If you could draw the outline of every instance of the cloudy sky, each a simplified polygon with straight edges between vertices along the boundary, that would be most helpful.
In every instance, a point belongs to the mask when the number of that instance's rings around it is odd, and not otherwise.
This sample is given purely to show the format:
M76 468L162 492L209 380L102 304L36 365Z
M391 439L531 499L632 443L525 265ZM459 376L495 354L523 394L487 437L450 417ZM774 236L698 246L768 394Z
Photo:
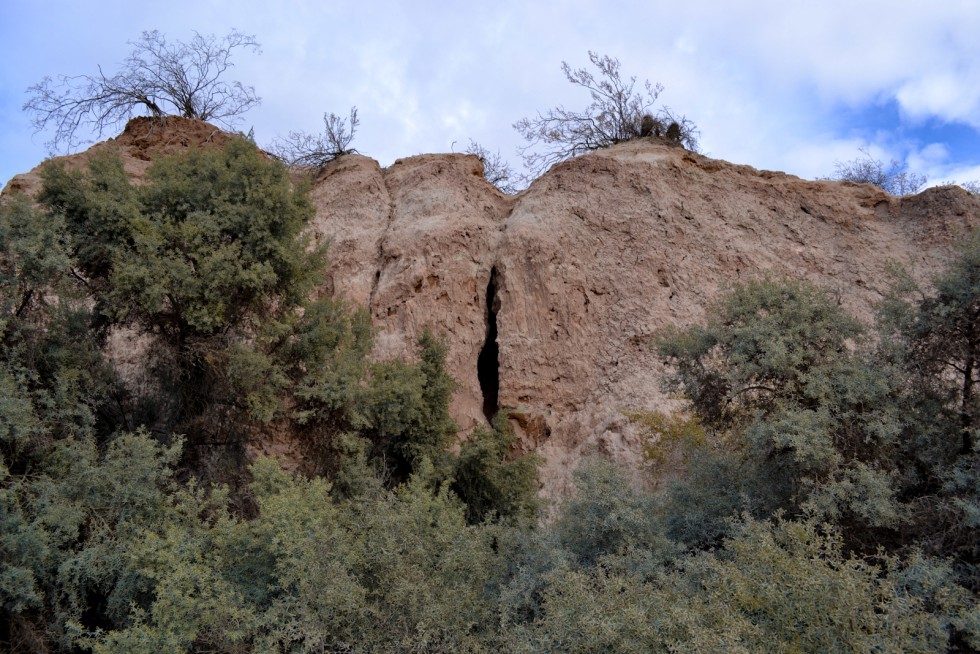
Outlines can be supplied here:
M47 75L114 72L144 30L158 29L170 39L188 40L195 32L224 35L232 28L255 35L262 45L261 55L239 51L230 77L252 85L263 100L238 125L264 145L292 130L321 132L323 112L345 113L355 105L362 121L353 146L385 165L416 153L460 151L472 138L521 167L515 151L522 141L511 125L518 119L558 105L581 110L590 102L585 91L566 82L560 68L562 60L577 68L589 66L588 50L619 58L624 73L665 85L659 101L693 120L700 128L702 150L711 157L812 178L832 174L835 162L856 158L863 147L881 160L897 159L934 182L980 180L980 3L975 0L823 0L819 2L741 0L512 2L279 0L171 0L155 3L126 0L35 0L7 3L0 22L0 185L46 158L51 133L33 134L29 115L22 111L27 88Z

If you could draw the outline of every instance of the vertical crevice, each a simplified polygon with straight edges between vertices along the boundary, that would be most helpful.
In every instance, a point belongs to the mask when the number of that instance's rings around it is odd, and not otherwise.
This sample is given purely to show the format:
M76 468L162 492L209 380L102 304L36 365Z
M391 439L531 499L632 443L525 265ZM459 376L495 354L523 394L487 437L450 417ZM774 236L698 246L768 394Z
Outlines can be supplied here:
M486 338L477 360L477 374L483 398L483 411L488 421L492 421L499 408L499 363L498 359L499 351L497 340L497 312L499 308L499 302L497 296L497 271L495 266L491 271L486 293Z

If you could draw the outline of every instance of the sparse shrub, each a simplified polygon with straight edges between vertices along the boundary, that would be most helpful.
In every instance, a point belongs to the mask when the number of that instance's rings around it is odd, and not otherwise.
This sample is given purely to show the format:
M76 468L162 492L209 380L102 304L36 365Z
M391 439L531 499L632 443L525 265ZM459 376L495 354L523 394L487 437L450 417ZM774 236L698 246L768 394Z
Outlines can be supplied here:
M959 186L960 186L969 192L974 195L980 195L980 180L971 180L964 182L960 183Z
M871 156L868 150L862 148L860 151L863 156L849 161L835 163L835 172L831 179L859 183L867 183L872 184L893 195L907 195L917 193L927 182L926 176L910 171L897 160L892 160L887 167L882 161Z
M661 84L652 85L648 80L644 82L642 90L636 90L636 76L623 80L618 59L589 51L589 58L598 71L598 76L585 68L574 70L566 63L562 62L562 69L568 81L589 91L593 102L582 112L570 111L560 106L538 114L533 118L522 118L513 125L528 143L519 150L529 175L535 177L554 164L572 157L639 137L644 130L644 118L649 117L653 122L646 121L651 133L663 132L672 122L678 125L674 140L691 149L697 149L697 130L690 120L675 115L666 108L650 113L663 89ZM543 151L538 151L537 146L543 146Z
M338 157L356 152L351 146L359 123L356 107L352 107L348 118L343 118L333 113L323 113L324 130L322 134L312 135L304 132L290 131L286 137L275 141L269 150L282 161L291 166L308 167L317 171Z
M488 182L492 184L505 194L515 194L519 190L514 181L514 174L509 163L502 158L499 152L493 153L483 146L471 139L465 153L477 155L484 166L484 176Z

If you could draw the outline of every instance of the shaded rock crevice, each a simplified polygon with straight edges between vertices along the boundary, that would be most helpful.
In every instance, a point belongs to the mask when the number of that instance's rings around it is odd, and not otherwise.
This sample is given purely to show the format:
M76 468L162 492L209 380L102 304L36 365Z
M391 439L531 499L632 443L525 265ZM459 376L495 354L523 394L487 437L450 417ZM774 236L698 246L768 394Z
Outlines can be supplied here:
M497 317L499 309L499 298L497 293L498 275L497 267L493 266L490 272L486 293L486 338L477 360L477 375L482 395L483 413L487 421L492 423L499 409L499 391L500 387L499 356Z
M376 270L371 287L368 300L368 310L373 313L375 306L375 299L386 262L385 243L394 222L396 209L396 205L392 194L392 190L389 188L386 171L382 170L381 175L382 188L384 189L387 200L388 211L386 224L379 237L377 242L376 265Z

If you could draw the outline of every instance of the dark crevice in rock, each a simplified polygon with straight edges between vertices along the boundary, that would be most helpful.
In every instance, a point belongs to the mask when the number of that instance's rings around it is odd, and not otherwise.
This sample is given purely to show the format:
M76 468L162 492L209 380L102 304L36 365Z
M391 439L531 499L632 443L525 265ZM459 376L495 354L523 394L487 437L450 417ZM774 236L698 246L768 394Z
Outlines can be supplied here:
M499 307L499 301L497 297L497 270L495 266L491 271L486 293L486 322L487 326L486 339L477 360L477 374L483 398L483 412L488 421L492 421L499 408L499 349L497 341L497 314Z
M388 181L384 170L381 171L381 187L384 191L388 205L388 212L387 221L384 229L377 242L377 268L370 291L368 305L368 310L374 312L374 300L379 285L383 270L387 263L387 256L385 250L385 242L394 221L395 213L395 202L390 189L388 185Z

